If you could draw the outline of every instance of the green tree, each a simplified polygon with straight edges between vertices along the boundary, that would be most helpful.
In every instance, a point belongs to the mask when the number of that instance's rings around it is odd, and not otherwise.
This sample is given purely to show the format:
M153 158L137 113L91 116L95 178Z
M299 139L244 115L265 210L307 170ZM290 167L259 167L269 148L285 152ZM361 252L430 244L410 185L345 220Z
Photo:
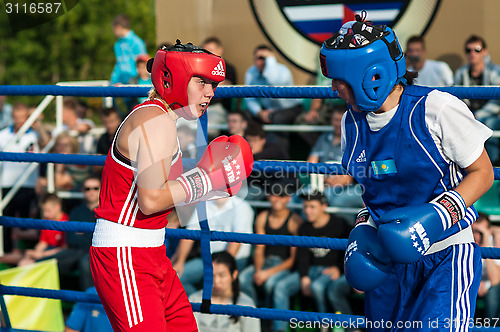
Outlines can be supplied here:
M149 53L153 55L156 48L155 33L155 19L154 0L108 0L104 1L94 0L80 0L74 7L63 15L53 20L37 26L14 33L10 28L10 23L4 8L0 14L0 68L0 84L17 85L52 84L62 81L99 80L109 80L115 61L113 46L116 38L113 34L111 26L112 18L121 13L125 13L130 17L133 30L144 40Z

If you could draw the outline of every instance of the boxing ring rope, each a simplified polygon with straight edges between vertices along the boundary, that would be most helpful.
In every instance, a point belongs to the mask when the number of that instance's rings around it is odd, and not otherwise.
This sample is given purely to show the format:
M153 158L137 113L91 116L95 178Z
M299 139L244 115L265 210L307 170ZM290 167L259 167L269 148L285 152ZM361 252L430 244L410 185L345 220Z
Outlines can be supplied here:
M7 95L40 96L51 95L85 97L146 97L150 87L115 87L113 86L105 87L72 86L40 85L23 86L17 85L0 85L0 95ZM220 86L215 91L215 98L245 98L249 97L268 98L314 98L319 99L334 98L338 98L337 93L332 91L330 87L308 86L279 87L261 86ZM496 86L462 87L464 86L453 86L449 87L435 87L434 89L450 93L461 99L500 99L500 87Z
M209 247L210 241L224 241L257 244L326 248L337 250L345 250L347 239L314 238L293 236L281 236L209 231L204 204L198 204L197 209L200 217L201 231L195 231L176 229L166 229L166 236L173 238L187 238L202 241L202 247ZM364 327L364 316L318 313L262 308L255 308L233 305L215 305L205 301L211 296L212 281L211 260L205 259L211 254L209 249L203 258L204 272L203 303L192 303L193 310L200 312L254 317L264 319L281 320L290 321L293 317L299 321L322 321L326 319L332 322L351 322L355 319L357 327ZM78 87L43 85L41 86L0 86L0 95L45 95L103 97L142 97L147 95L150 87ZM266 97L271 98L337 98L336 94L328 87L288 87L232 86L230 87L219 87L215 92L215 97L222 98ZM103 165L106 157L91 155L71 155L0 152L0 161L7 161L93 165ZM303 162L255 161L254 170L264 170L274 172L282 171L298 173L345 174L340 164L315 164ZM0 285L0 295L20 295L36 297L58 298L62 300L99 303L98 296L75 291L38 289ZM80 232L92 232L95 224L79 222L60 222L47 220L0 217L0 225ZM446 87L437 89L454 94L459 98L484 99L500 99L500 87ZM197 135L197 142L206 143L206 117L202 117ZM483 258L500 258L500 248L481 248ZM183 160L184 166L194 166L194 160ZM494 168L495 179L500 179L500 168ZM487 329L474 327L474 331ZM500 328L488 328L488 330L500 330Z

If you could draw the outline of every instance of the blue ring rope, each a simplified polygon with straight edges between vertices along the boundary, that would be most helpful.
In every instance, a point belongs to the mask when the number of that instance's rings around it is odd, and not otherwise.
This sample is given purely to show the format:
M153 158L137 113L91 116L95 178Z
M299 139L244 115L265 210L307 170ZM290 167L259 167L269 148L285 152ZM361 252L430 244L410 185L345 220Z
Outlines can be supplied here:
M219 241L258 244L287 246L313 248L324 248L336 250L345 250L347 245L347 239L322 238L302 236L279 235L251 234L232 232L228 232L210 231L210 241ZM61 222L51 220L20 218L0 216L0 225L8 227L18 227L38 229L47 229L71 232L93 232L96 223L88 222L79 222L75 221ZM194 240L201 240L201 231L197 230L174 229L166 228L166 237L171 238L182 238ZM481 247L482 257L492 259L500 259L500 248Z
M354 322L356 328L365 328L365 317L354 315L321 313L265 308L256 308L247 306L233 305L226 305L212 304L209 311L213 314L220 314L251 317L262 319L289 321L293 318L298 322L323 322L326 320L328 323L343 322L349 323ZM5 295L22 296L42 298L56 299L73 302L96 303L101 303L98 295L78 291L46 289L25 287L11 286L0 285L0 294ZM475 327L472 331L500 331L500 328ZM191 303L194 312L201 312L201 303Z
M103 155L67 154L43 153L30 153L8 152L0 152L0 161L29 162L49 163L70 164L103 166L107 157ZM288 161L269 161L262 160L254 162L254 167L253 172L263 171L276 173L277 172L286 172L286 174L308 174L312 173L325 174L347 174L341 164L296 162ZM500 167L493 167L495 180L500 180ZM194 160L190 159L183 159L183 163L185 167L189 165L194 165Z
M30 85L26 86L14 85L0 85L0 95L28 95L33 96L37 95L41 96L52 95L90 97L146 97L150 87L91 87L69 86L45 85ZM244 98L249 97L272 98L337 98L337 94L332 91L330 87L304 86L282 87L258 86L224 86L216 89L215 93L215 97L220 98ZM436 87L437 90L448 92L462 99L500 99L500 87L490 86L472 87L454 86L452 87Z

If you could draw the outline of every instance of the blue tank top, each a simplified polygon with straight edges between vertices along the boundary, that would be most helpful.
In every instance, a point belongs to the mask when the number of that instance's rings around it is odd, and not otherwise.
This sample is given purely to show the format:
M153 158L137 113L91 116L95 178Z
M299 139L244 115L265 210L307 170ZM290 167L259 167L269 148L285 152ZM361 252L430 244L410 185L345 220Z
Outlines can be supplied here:
M366 113L356 112L349 110L345 119L345 129L346 145L342 160L343 167L359 182L363 189L363 199L377 226L379 217L383 214L395 208L427 203L438 195L447 190L454 189L464 177L465 171L456 164L443 159L425 123L425 102L428 94L433 89L411 85L406 86L401 97L400 104L392 119L384 127L377 131L371 130L366 119ZM464 219L447 230L441 240L469 226L476 219L477 214L473 208L469 208Z

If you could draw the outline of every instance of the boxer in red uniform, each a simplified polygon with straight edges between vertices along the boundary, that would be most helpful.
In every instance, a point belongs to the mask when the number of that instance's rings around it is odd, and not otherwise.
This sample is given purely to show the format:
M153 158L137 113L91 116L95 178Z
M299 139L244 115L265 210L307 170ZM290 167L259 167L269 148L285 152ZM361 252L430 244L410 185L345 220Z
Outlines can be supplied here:
M148 63L154 88L150 92L148 100L136 106L119 127L112 143L103 171L99 206L95 211L97 220L90 252L90 259L94 283L114 330L119 331L198 331L189 301L165 251L164 240L167 216L177 204L191 204L204 200L235 195L252 170L253 158L249 144L240 136L222 136L215 139L208 147L196 167L184 173L178 143L175 120L180 117L191 120L197 119L205 112L217 86L225 78L225 64L223 59L203 49L190 44L182 45L179 40L175 46L161 48Z

